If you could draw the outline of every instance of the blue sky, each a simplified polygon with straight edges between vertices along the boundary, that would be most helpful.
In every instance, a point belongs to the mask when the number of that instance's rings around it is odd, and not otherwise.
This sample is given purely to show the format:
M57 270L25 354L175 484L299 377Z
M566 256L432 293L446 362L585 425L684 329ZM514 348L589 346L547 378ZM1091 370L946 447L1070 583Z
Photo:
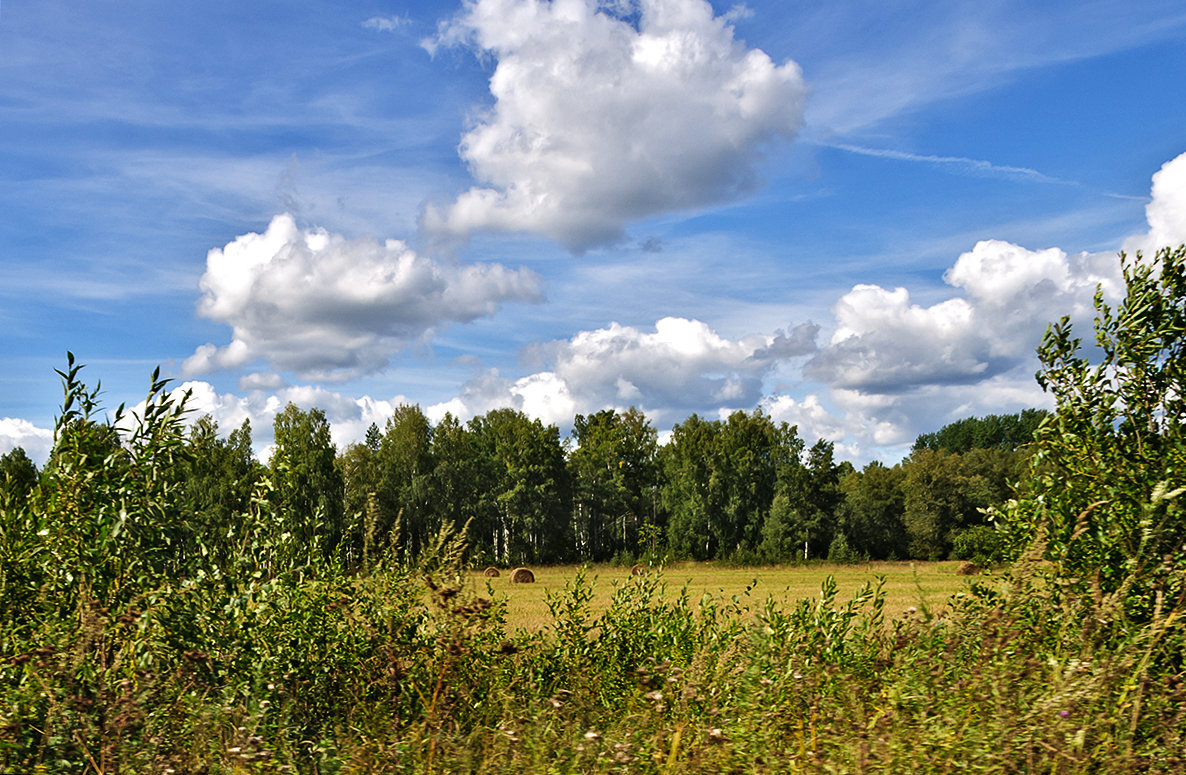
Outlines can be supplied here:
M1087 324L1094 287L1116 288L1116 252L1186 241L1186 15L1179 2L779 2L474 0L462 3L7 3L0 10L0 452L21 444L39 462L48 454L66 350L73 351L113 405L141 399L153 366L193 390L195 409L213 414L225 433L248 417L265 453L273 414L288 401L325 410L343 446L402 402L419 403L433 418L512 405L566 429L574 413L639 405L663 432L693 411L709 416L759 406L811 439L829 437L848 460L899 460L917 435L960 417L1045 405L1033 379L1033 350L1047 322L1066 313Z

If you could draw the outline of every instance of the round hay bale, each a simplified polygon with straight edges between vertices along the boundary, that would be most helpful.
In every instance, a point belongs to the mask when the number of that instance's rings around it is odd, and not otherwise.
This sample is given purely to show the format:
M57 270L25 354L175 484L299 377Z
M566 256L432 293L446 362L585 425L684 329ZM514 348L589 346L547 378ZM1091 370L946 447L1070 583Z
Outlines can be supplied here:
M510 578L511 583L534 583L535 579L533 572L529 569L524 567L520 567L512 571Z
M483 573L484 577L491 578L496 578L500 576L500 571L495 567L491 566L486 568Z
M646 566L639 564L634 564L631 569L631 576L640 576L645 574L649 570Z
M957 569L957 574L966 576L978 574L980 570L979 566L972 562L963 562Z

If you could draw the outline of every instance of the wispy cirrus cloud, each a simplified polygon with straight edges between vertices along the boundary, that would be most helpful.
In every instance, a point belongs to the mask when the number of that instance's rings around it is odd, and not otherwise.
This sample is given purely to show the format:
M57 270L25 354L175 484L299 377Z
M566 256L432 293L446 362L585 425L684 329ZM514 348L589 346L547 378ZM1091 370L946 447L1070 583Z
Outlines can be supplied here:
M1170 39L1186 28L1186 12L1173 2L1117 3L1104 0L1052 0L1040 6L1015 0L986 0L982 2L913 3L907 10L899 4L824 4L809 11L793 10L796 27L779 36L792 41L811 77L813 97L807 113L805 135L853 137L885 125L894 118L917 113L942 102L999 88L1033 71L1093 59Z
M411 19L407 16L393 15L387 16L378 16L370 17L362 23L363 28L371 29L383 32L394 32L399 30L411 23Z
M845 143L835 143L812 141L812 144L866 156L908 162L922 163L953 169L959 173L1008 179L1018 179L1036 182L1069 185L1076 185L1075 181L1067 180L1047 175L1037 170L1023 167L997 164L989 161L964 157L913 153L889 149L873 148Z

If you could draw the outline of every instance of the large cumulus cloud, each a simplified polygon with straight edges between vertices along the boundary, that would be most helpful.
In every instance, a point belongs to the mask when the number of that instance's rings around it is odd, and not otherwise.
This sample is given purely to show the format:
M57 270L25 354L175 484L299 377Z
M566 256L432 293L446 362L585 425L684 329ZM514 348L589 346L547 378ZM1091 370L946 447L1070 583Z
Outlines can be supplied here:
M964 294L926 307L912 303L907 288L889 290L875 285L857 285L832 307L836 325L829 344L805 366L805 375L834 387L874 393L895 393L925 385L972 384L1001 374L1031 360L1033 351L1050 319L1066 314L1081 320L1090 318L1091 302L1097 284L1113 291L1119 287L1118 264L1114 256L1085 254L1070 256L1056 248L1034 251L1006 242L985 239L961 256L944 275L944 281Z
M621 238L625 222L654 214L726 201L755 187L755 164L766 144L793 136L802 123L805 85L795 62L775 64L769 56L736 40L728 18L717 16L706 0L643 0L606 4L583 0L468 0L462 12L443 26L429 47L465 43L498 61L489 86L496 103L462 139L459 151L481 186L471 188L445 209L427 207L422 223L433 232L464 236L477 229L520 230L545 234L577 250Z
M434 409L440 415L445 409L462 416L476 415L496 406L510 405L551 422L567 425L575 414L613 407L639 406L657 419L678 418L691 411L712 411L721 406L750 408L762 398L762 381L774 365L790 358L814 352L817 327L806 323L790 331L751 335L735 339L723 337L702 321L670 317L657 321L652 331L613 323L606 328L579 332L570 339L538 344L528 349L524 360L543 368L517 380L506 379L493 372L484 372L467 384L459 397Z
M306 379L345 379L382 369L394 353L430 337L438 327L491 315L505 301L532 301L540 299L540 278L527 269L511 270L497 264L447 265L419 255L398 240L349 239L320 229L300 229L291 215L277 215L263 234L249 233L208 254L198 311L202 316L232 326L232 341L222 346L203 344L184 364L183 371L190 375L262 364L273 370L292 372Z

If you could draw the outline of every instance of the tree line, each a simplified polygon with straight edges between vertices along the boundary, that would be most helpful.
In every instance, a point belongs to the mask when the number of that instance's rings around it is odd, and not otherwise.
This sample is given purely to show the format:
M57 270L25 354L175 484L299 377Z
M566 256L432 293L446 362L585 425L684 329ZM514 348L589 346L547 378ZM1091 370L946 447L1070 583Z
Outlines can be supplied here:
M1038 410L965 419L919 437L910 455L896 466L873 462L860 469L835 459L833 443L822 439L807 447L794 426L777 422L759 409L710 420L694 414L675 426L668 443L660 445L655 427L641 411L609 409L576 417L569 437L515 409L496 409L463 424L450 414L434 426L417 405L400 405L381 429L372 423L363 442L336 450L324 411L289 404L274 419L274 452L266 466L254 458L249 420L223 438L213 417L200 417L178 443L169 482L183 494L180 535L234 536L253 499L268 499L297 546L351 566L389 550L414 559L444 526L465 531L474 564L656 561L662 558L768 563L808 559L854 560L971 558L990 561L996 547L996 533L986 522L985 509L1005 503L1028 458L1025 446L1048 413ZM2 496L10 501L31 493L41 473L19 447L0 458ZM96 455L115 456L122 440L110 427L93 438ZM45 468L55 467L56 448Z

